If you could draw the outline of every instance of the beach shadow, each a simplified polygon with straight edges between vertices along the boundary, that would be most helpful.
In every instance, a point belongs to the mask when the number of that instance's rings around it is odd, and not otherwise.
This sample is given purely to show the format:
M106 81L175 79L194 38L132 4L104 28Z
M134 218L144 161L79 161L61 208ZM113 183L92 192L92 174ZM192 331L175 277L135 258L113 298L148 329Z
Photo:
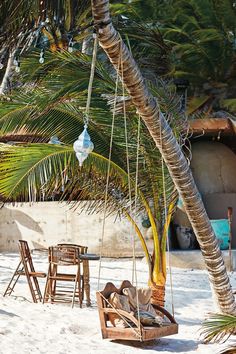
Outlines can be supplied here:
M7 311L1 310L0 311L0 315L5 315L11 317L21 317L13 313Z
M183 353L183 351L186 353L197 349L198 348L198 344L196 341L192 340L177 339L175 338L168 339L164 338L165 339L159 339L146 342L130 341L120 340L116 340L112 341L112 342L123 345L145 350L150 350L160 352L167 352L165 351L176 353Z

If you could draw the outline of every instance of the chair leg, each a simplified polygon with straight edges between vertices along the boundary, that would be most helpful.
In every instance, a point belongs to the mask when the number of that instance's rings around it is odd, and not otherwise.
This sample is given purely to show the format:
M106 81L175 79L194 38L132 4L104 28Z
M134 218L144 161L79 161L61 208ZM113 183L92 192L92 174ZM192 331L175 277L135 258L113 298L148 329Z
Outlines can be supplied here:
M50 275L51 271L51 267L49 264L48 271L45 287L43 299L43 303L47 302L49 299L49 297L51 293L51 282Z
M11 295L18 280L21 274L20 275L20 271L23 271L22 261L20 261L10 281L8 284L8 285L5 291L3 296L9 295L9 296Z
M75 280L74 289L72 299L72 309L73 307L75 302L75 298L77 289L78 289L78 296L79 300L80 308L82 308L83 295L82 294L81 283L80 266L81 265L78 265L77 272Z

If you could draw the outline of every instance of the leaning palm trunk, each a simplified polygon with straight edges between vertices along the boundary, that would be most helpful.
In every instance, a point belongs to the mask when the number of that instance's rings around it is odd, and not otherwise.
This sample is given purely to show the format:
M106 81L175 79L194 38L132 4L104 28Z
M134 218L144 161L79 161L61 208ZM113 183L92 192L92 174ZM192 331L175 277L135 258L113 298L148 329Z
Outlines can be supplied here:
M11 52L10 52L8 60L6 69L3 77L2 82L0 86L0 95L1 95L5 94L8 88L9 83L9 79L12 73L13 64L14 56L14 51L13 51Z
M183 201L188 216L197 238L202 252L212 285L216 294L220 311L225 313L232 314L236 314L236 305L227 273L220 249L199 193L195 184L191 171L184 155L170 127L161 112L157 101L148 90L144 82L144 80L135 62L120 36L111 23L109 11L109 0L92 0L92 8L94 20L94 24L97 31L100 45L104 49L113 65L119 73L132 99L132 100L163 157L175 185Z

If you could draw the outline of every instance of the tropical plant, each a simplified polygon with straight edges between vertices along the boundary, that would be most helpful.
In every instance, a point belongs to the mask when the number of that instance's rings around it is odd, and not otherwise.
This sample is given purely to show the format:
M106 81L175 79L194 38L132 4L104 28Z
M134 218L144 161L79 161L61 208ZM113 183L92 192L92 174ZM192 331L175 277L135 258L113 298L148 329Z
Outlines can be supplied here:
M144 23L149 30L161 32L164 38L164 43L172 48L171 57L171 62L172 66L171 75L176 78L187 79L190 83L189 93L194 97L188 100L189 106L189 114L200 110L206 116L222 108L235 113L236 102L235 59L236 47L235 42L236 34L235 30L236 12L235 3L229 0L224 1L208 0L204 1L184 0L175 0L159 1L157 7L155 1L147 1L137 0L130 3L132 9L134 14L133 18L140 23ZM146 35L144 30L142 37Z
M90 122L89 129L96 151L85 164L79 175L71 145L56 146L52 145L2 146L2 156L0 166L0 174L1 178L0 193L10 200L40 200L58 192L70 202L75 204L82 199L94 200L86 204L89 210L102 210L104 206L104 197L109 150L109 139L111 128L112 114L105 97L115 91L115 79L107 70L107 63L98 62L95 75L92 104L90 108ZM90 58L78 52L72 54L67 52L51 54L47 53L45 64L39 65L37 52L32 52L26 60L22 62L24 84L12 93L8 100L0 102L0 133L6 138L9 134L13 140L18 138L16 133L44 141L49 141L52 135L57 135L64 144L73 144L83 127L83 114L85 110L90 66ZM108 202L108 213L120 213L127 217L133 225L142 243L150 271L149 282L152 287L160 286L164 288L166 279L166 239L176 196L175 188L158 152L146 129L145 125L141 123L140 132L140 144L138 170L139 174L137 206L137 215L144 210L152 227L154 255L149 255L146 242L139 229L136 218L130 207L134 208L135 190L138 118L132 106L123 106L127 99L122 99L119 104L121 112L126 107L126 123L123 114L117 116L114 131ZM167 115L179 140L184 143L182 133L185 121L178 113L178 101L174 97L172 86L168 88L161 80L157 87L150 83L150 89L159 99L164 112L168 106ZM131 196L131 206L129 197L128 169L130 174ZM119 98L123 98L123 89L120 85L118 93ZM127 125L128 145L125 144L125 125ZM129 151L129 169L127 166L126 151L127 147Z
M203 322L202 326L202 330L201 334L204 338L204 342L208 343L211 342L220 342L228 340L230 336L235 335L236 333L236 316L232 315L218 314L212 314Z
M225 313L236 313L236 305L223 259L220 251L219 246L202 201L192 176L188 163L175 138L172 131L163 114L157 101L150 92L145 84L142 76L134 60L129 51L122 41L119 35L110 22L109 5L109 1L92 0L92 8L94 19L94 25L97 31L100 45L104 49L113 65L120 74L136 108L146 125L148 130L160 152L164 160L175 185L183 201L186 211L195 233L202 251L205 262L221 311ZM121 57L123 62L124 72L121 72L119 58ZM101 31L101 22L103 25ZM107 23L106 27L103 23Z
M11 81L13 74L14 65L16 66L15 71L20 72L20 56L27 51L33 46L38 48L42 51L39 59L42 63L44 60L44 52L49 47L52 51L61 50L68 47L73 51L74 39L86 37L86 33L81 30L91 26L89 14L90 12L89 0L83 0L78 3L74 0L63 0L58 3L53 0L45 1L27 1L23 0L17 1L11 1L10 7L8 1L3 0L0 5L1 18L0 39L1 48L0 53L0 67L2 70L0 91L0 95L6 93L11 87Z
M205 343L214 342L221 342L225 343L232 335L236 335L236 316L232 315L218 314L212 314L202 323L202 329L201 334ZM236 354L236 346L231 346L224 349L219 353L224 354Z

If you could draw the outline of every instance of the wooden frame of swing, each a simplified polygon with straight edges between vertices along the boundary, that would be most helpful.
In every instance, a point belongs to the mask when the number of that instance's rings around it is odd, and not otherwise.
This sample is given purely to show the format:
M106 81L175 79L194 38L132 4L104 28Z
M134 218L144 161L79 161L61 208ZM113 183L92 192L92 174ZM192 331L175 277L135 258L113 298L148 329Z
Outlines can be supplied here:
M173 317L167 310L162 307L157 305L153 305L154 309L163 314L167 319L161 327L153 326L144 326L131 314L127 312L122 310L118 310L112 307L108 307L109 303L108 299L111 293L115 292L121 295L123 289L128 287L132 287L132 285L128 280L124 280L121 284L120 288L117 288L112 282L108 282L103 290L96 293L97 302L101 326L102 338L105 339L109 339L143 341L147 341L179 333L178 332L178 325ZM123 320L131 322L132 325L128 328L115 327L110 324L109 318L109 314L114 314L120 316Z

